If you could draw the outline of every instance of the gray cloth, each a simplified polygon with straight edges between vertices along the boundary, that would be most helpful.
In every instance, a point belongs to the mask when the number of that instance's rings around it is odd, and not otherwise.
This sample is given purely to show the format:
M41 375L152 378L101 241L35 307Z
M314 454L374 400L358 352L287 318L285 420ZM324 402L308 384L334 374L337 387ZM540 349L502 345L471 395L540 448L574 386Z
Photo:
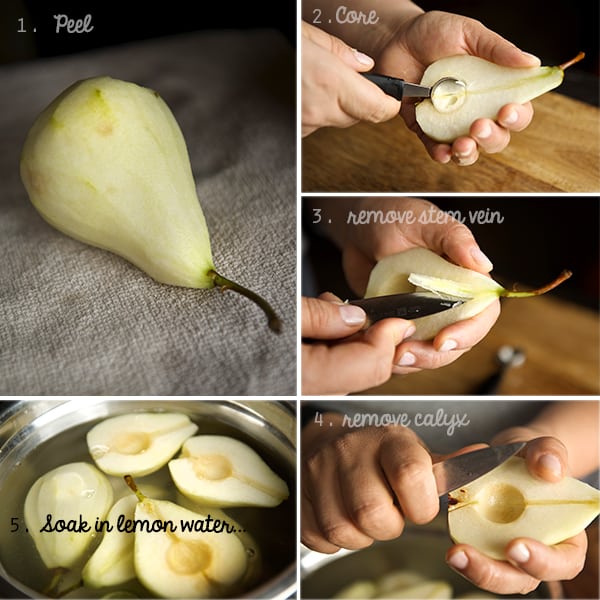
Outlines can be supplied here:
M0 186L0 395L293 395L296 389L296 217L294 52L288 42L274 30L204 32L137 43L75 55L12 65L0 69ZM106 74L157 90L175 114L187 142L198 193L209 228L216 268L224 275L266 296L285 322L281 336L269 331L263 313L250 301L231 292L222 294L215 290L193 290L162 285L117 256L70 239L45 223L30 203L18 173L19 156L25 137L37 114L66 87L79 79Z

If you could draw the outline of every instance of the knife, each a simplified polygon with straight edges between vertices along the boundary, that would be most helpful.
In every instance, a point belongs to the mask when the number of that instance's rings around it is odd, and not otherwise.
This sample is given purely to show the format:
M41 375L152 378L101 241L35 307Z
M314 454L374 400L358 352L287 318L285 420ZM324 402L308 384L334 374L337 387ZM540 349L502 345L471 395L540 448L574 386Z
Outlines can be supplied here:
M366 72L368 73L361 73L364 77L376 85L387 94L401 101L404 98L429 98L433 96L437 87L449 81L453 82L456 86L465 89L465 83L452 77L445 77L439 80L431 87L410 83L398 78L393 77L376 73Z
M414 319L442 312L463 304L465 300L443 298L431 292L412 292L352 300L347 303L361 307L367 314L367 327L381 319L390 318Z
M494 446L456 456L433 464L433 471L439 496L443 496L449 492L466 485L499 466L522 449L527 442L516 442L510 444Z

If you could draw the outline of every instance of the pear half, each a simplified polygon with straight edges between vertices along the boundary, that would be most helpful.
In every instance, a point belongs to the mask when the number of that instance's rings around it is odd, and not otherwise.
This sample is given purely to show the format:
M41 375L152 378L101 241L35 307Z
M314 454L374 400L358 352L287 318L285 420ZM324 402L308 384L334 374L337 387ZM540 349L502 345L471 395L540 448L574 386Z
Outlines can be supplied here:
M562 83L565 69L572 64L582 59L584 55L580 53L576 58L559 66L549 66L518 68L504 67L474 56L464 55L445 57L431 64L425 71L420 83L424 86L433 87L431 97L420 102L416 108L416 119L423 132L433 139L440 142L452 142L458 137L468 135L472 123L479 118L496 119L500 108L509 103L525 103L557 87Z
M181 131L170 109L155 91L131 83L108 77L97 77L77 82L60 94L38 117L27 136L21 156L21 177L32 203L46 221L62 232L78 240L118 254L144 271L158 282L182 287L232 289L255 301L267 315L270 328L278 332L281 324L270 305L254 293L217 273L213 263L208 229L197 196L186 145Z
M509 291L486 275L453 264L428 249L422 248L414 248L406 251L385 257L376 264L370 275L365 297L370 297L419 291L427 291L451 300L462 300L463 303L455 307L435 314L413 320L416 330L411 339L426 340L434 338L441 329L455 322L467 319L478 314L500 297L521 298L535 296L549 291L571 276L571 272L565 271L554 281L544 287L529 291Z
M121 476L128 474L135 476L143 476L155 472L167 463L177 452L185 440L194 434L198 428L184 413L160 413L130 413L109 418L95 425L87 434L87 443L90 454L99 468L107 474Z
M154 593L163 598L212 598L228 595L243 576L248 565L244 546L235 533L217 532L183 531L182 522L190 523L206 519L207 513L193 512L169 501L149 499L139 490L131 477L125 476L127 483L136 494L138 501L135 510L134 559L135 571L140 582Z
M94 526L96 519L103 519L109 510L113 499L113 490L109 481L104 474L91 464L83 462L64 464L39 477L30 489L26 497L24 507L24 515L26 526L46 567L52 569L59 567L69 569L82 557L95 535ZM48 515L57 529L61 520L68 529L70 522L72 530L39 531L47 526ZM79 522L85 522L90 529L85 532Z
M169 469L174 482L181 493L202 505L219 507L234 506L261 506L270 507L278 505L290 495L287 483L275 473L252 448L239 440L225 436L203 435L190 438L184 443L180 457L169 462Z
M600 512L600 491L578 480L567 477L559 482L552 483L537 479L530 474L523 458L513 457L501 465L468 485L449 493L448 523L450 535L455 542L469 544L492 558L506 561L505 548L509 542L518 537L532 538L549 545L561 542L581 532Z

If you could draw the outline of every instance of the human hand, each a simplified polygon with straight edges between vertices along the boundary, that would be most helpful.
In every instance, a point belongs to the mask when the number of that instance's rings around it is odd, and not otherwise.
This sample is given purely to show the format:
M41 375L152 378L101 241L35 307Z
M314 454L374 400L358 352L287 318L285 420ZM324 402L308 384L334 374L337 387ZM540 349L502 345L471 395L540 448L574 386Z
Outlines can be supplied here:
M333 553L341 548L356 549L367 547L375 540L388 540L400 536L407 520L423 525L435 517L439 509L439 499L432 469L432 458L416 434L406 427L398 426L346 429L341 425L342 415L326 414L322 419L333 423L333 427L321 427L314 422L305 427L302 436L301 507L301 536L304 544L315 551Z
M339 39L312 25L302 21L302 135L305 136L323 126L347 127L360 121L381 122L392 118L398 114L401 103L386 94L359 74L372 68L374 64L373 59L351 48Z
M503 66L514 67L532 67L541 65L539 59L520 50L515 46L477 21L463 16L437 11L430 11L404 21L394 37L376 57L377 71L418 83L428 65L441 58L454 55L467 54L479 57ZM533 109L530 102L523 105L514 103L504 106L499 112L495 121L488 119L478 119L471 126L470 135L458 138L452 144L438 143L425 136L416 122L414 103L403 102L401 112L406 123L420 138L433 159L443 164L452 160L463 167L477 162L480 150L489 153L500 152L509 144L511 132L523 131L529 124L533 116Z
M446 560L450 566L479 587L495 593L504 594L525 594L537 588L541 581L551 581L571 579L579 573L583 567L587 548L587 537L585 531L552 547L535 540L527 538L516 538L507 545L506 552L507 562L491 559L467 544L454 545L447 553ZM537 437L539 432L526 427L508 429L494 439L493 444L508 443L518 441L531 440L521 453L531 474L540 479L553 482L561 480L567 473L567 450L560 441L552 437Z
M343 245L343 266L347 281L359 296L364 295L370 273L377 261L389 255L416 247L425 247L461 266L483 273L489 272L493 265L482 252L469 229L431 203L421 199L405 198L367 198L355 200L352 206L353 211L397 211L405 215L412 213L413 219L412 224L386 223L375 222L367 226L348 225L345 230ZM451 363L479 342L488 332L499 316L500 302L496 301L474 317L453 324L445 328L431 341L406 340L397 348L394 360L393 374L407 374L423 369L434 369Z
M317 298L302 298L302 338L309 341L302 343L302 394L345 394L366 389L385 382L390 378L396 346L406 337L414 333L414 325L402 319L385 319L362 331L367 316L361 308L346 304L332 294L326 293Z

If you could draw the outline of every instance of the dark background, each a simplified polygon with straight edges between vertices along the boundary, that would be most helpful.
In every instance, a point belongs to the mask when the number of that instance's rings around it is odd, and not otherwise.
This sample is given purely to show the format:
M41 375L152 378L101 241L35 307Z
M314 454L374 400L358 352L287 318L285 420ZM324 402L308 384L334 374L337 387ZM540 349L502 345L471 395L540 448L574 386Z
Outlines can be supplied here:
M469 209L496 210L505 218L503 224L468 225L482 249L494 264L493 278L509 287L518 282L525 289L543 285L551 281L565 269L573 270L573 277L550 293L555 296L598 310L599 306L599 247L600 201L597 197L475 197L429 198L431 202L444 210L459 211L467 217ZM303 214L303 253L302 294L313 295L326 291L334 292L343 299L352 298L356 295L347 286L341 265L341 254L337 247L312 228L313 213L307 209L305 198ZM310 198L313 205L320 206L321 199ZM312 279L313 289L306 289L304 285ZM332 198L329 202L344 202L344 198ZM386 199L382 197L381 202L384 211ZM323 208L322 214L325 221L327 209Z
M292 43L295 39L296 23L296 3L285 0L272 3L258 2L207 2L176 0L165 2L144 2L125 0L118 2L111 0L63 0L59 1L27 0L3 1L0 6L0 64L21 60L79 52L99 47L206 29L274 28L281 30ZM56 33L55 14L67 14L70 18L79 19L91 13L93 29L91 33L78 34ZM26 33L18 33L21 17Z

